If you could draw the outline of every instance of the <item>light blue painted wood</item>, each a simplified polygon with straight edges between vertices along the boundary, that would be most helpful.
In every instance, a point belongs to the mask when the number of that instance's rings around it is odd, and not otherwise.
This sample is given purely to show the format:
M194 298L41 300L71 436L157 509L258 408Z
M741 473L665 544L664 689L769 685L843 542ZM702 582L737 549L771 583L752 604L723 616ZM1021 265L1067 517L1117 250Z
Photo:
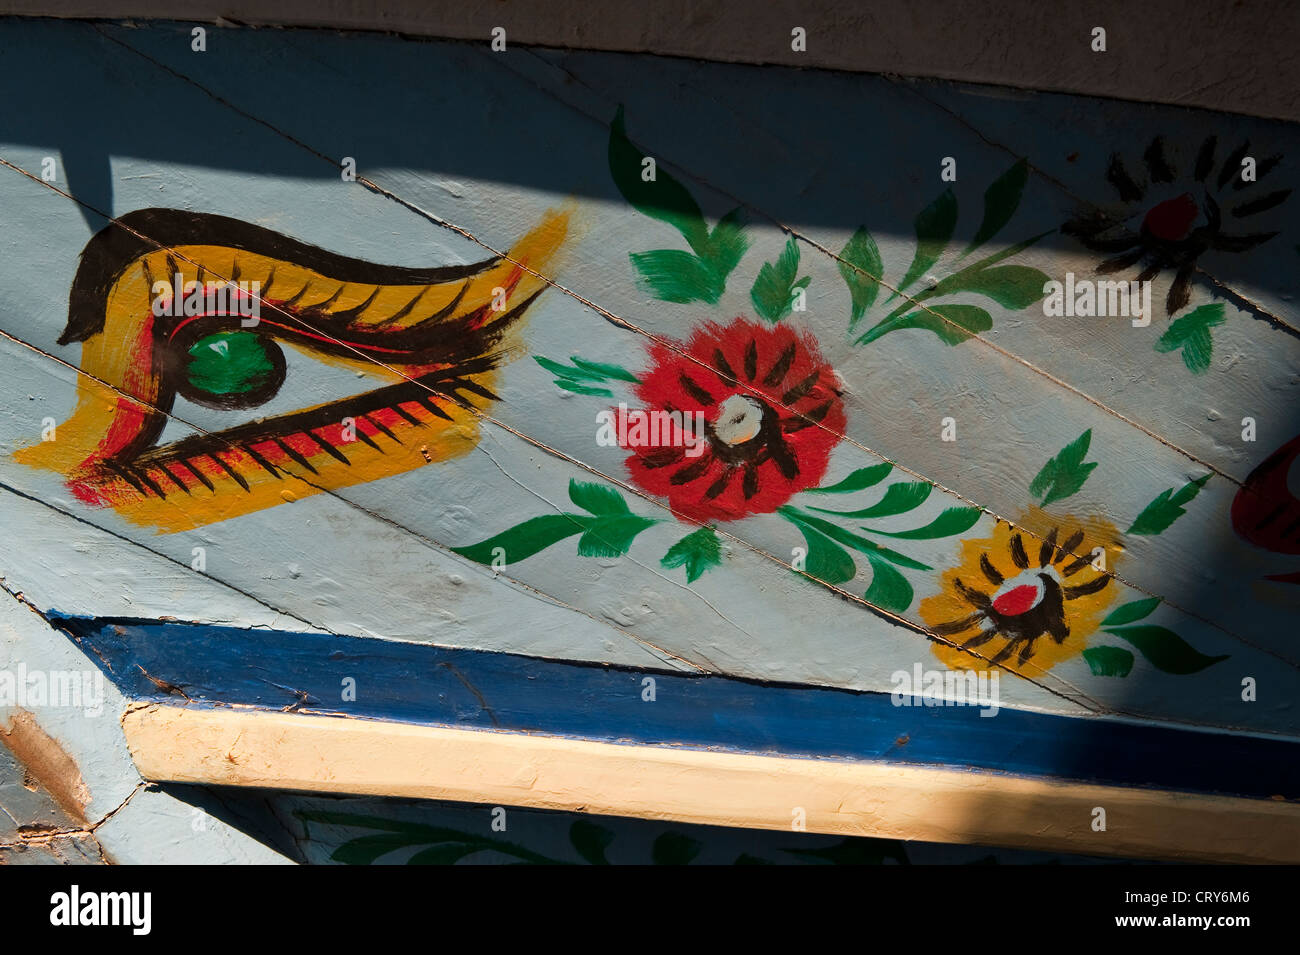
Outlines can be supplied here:
M853 341L894 307L887 287L850 336L850 298L838 258L860 225L875 237L888 285L898 286L914 256L916 215L950 185L959 211L951 242L906 291L910 297L983 255L1047 233L1008 262L1056 278L1093 275L1103 256L1057 231L1082 205L1113 199L1105 174L1112 152L1141 172L1148 143L1162 135L1180 172L1124 211L1138 225L1165 191L1185 189L1190 152L1213 134L1217 161L1247 138L1265 155L1296 153L1296 130L1286 125L1134 104L1032 94L1002 99L940 85L607 54L566 53L293 31L210 31L208 52L191 51L188 27L6 22L0 29L0 84L15 85L59 62L42 99L12 99L0 135L0 169L0 364L10 411L0 421L0 486L10 543L0 547L0 578L42 611L228 626L231 641L313 630L387 654L489 651L578 664L671 672L797 686L800 700L841 699L843 690L888 693L894 672L946 667L932 640L954 573L994 594L977 563L981 545L996 562L1012 559L996 539L999 518L1017 523L1034 555L1049 527L1093 520L1114 527L1106 601L1095 616L1073 620L1076 637L1133 654L1129 676L1103 676L1077 649L1024 678L1004 672L998 739L1066 717L1086 733L1095 714L1188 739L1189 726L1290 740L1296 736L1296 613L1295 556L1258 546L1231 518L1251 474L1297 430L1294 200L1263 209L1253 227L1280 233L1248 252L1204 255L1184 309L1137 329L1124 319L1064 319L967 291L950 301L985 308L993 325L977 339L950 346L926 329L900 329L864 346ZM475 449L463 457L165 536L77 500L59 474L18 465L10 455L73 412L82 345L59 345L80 252L110 216L158 206L231 216L342 255L403 267L467 264L509 247L546 213L570 201L574 230L503 372ZM563 392L535 357L614 364L643 379L666 360L651 340L678 347L708 323L758 317L752 290L766 264L777 262L793 232L809 308L780 320L807 333L834 372L845 414L823 485L884 461L896 466L879 485L853 496L793 494L798 508L862 509L914 481L935 485L923 503L903 513L840 523L920 565L900 568L911 595L891 606L872 585L887 574L858 551L852 576L825 586L790 569L808 546L798 527L773 512L717 522L720 562L695 579L663 558L694 527L633 481L625 449L596 443L597 412L636 397L626 381L602 382L608 396ZM675 229L632 208L609 169L610 122L622 105L630 137L698 200L709 226L740 205L750 243L715 302L670 303L644 288L629 254L686 247ZM485 567L456 552L539 516L573 512L572 481L615 487L633 512L654 520L622 557L579 557L574 537L503 567ZM178 398L162 442L335 399L376 381L293 351L284 390L243 417ZM1072 494L1039 512L1031 484L1049 460L1085 432L1096 468ZM155 633L170 681L228 665L233 687L245 660L220 643L185 644L165 625ZM961 256L980 224L987 188L1022 156L1031 166L1016 212L983 250ZM1193 373L1180 350L1155 347L1193 309L1221 305L1208 367ZM1209 481L1162 534L1130 530L1153 500L1211 473ZM965 506L984 512L962 533L916 540L897 537ZM1127 631L1106 616L1154 597L1161 604ZM684 740L717 724L694 710L673 730ZM416 706L436 684L416 681L394 701ZM1261 190L1289 189L1295 174L1282 162ZM335 164L352 155L365 182L345 182ZM1064 775L1047 747L1029 765ZM940 180L941 159L956 158L957 181ZM770 687L746 702L776 708ZM1164 273L1152 291L1162 304L1172 276ZM54 182L39 182L45 157L53 157ZM941 440L944 418L953 418L958 440ZM1242 440L1244 417L1255 419L1254 441Z

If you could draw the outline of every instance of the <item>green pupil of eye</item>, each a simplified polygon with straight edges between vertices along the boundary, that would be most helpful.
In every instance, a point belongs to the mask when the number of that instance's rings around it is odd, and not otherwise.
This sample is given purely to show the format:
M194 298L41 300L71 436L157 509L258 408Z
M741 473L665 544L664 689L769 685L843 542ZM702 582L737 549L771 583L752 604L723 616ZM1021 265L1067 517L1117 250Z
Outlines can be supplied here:
M190 358L187 368L187 379L195 389L215 395L243 394L258 389L274 376L275 368L268 353L267 345L259 335L245 331L218 332L200 339L187 351Z

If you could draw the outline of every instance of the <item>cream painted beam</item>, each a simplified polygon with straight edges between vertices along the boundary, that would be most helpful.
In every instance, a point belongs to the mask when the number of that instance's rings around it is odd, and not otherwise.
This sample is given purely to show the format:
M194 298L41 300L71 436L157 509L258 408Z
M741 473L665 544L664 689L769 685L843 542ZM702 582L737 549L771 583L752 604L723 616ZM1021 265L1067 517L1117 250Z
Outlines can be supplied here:
M497 804L761 829L793 829L801 814L808 832L950 843L970 843L1089 854L1196 861L1300 863L1300 806L1289 803L1061 782L954 770L617 744L565 738L226 708L145 705L126 712L123 723L130 751L146 780ZM1096 808L1105 809L1105 831L1093 831Z

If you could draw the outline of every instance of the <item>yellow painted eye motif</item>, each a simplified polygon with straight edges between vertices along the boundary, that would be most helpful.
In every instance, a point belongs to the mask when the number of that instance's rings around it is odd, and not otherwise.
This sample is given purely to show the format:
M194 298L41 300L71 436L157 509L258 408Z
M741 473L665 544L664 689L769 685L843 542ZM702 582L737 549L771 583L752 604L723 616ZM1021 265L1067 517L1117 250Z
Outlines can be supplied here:
M478 442L476 410L497 399L493 380L508 354L508 336L548 283L541 277L568 233L568 215L552 211L504 256L466 266L419 269L386 266L340 256L240 220L170 209L147 209L125 216L86 244L70 296L68 325L59 343L82 342L77 406L54 440L19 449L16 461L64 474L69 490L88 504L113 507L130 521L171 533L283 503L291 472L311 482L293 481L293 498L345 487L464 454ZM286 381L285 347L390 381L374 390L215 432L195 434L167 444L157 444L177 396L213 409L253 409L272 399Z

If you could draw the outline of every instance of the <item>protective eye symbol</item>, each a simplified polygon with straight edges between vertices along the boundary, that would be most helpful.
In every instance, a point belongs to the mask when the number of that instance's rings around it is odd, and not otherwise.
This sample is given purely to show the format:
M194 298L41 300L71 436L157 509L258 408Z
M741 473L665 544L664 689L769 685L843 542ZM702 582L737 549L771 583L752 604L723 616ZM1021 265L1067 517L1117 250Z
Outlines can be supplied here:
M550 212L503 256L464 266L410 269L344 257L236 219L172 209L148 209L129 214L95 235L84 250L70 296L68 325L59 343L82 342L77 407L57 429L58 440L33 444L14 453L19 463L60 472L73 494L89 504L114 508L133 522L172 533L465 454L478 442L478 411L500 399L492 388L510 339L530 305L548 288L544 276L568 233L568 213ZM158 444L178 395L205 408L253 410L278 395L287 378L286 347L330 364L364 372L382 386L334 401Z

